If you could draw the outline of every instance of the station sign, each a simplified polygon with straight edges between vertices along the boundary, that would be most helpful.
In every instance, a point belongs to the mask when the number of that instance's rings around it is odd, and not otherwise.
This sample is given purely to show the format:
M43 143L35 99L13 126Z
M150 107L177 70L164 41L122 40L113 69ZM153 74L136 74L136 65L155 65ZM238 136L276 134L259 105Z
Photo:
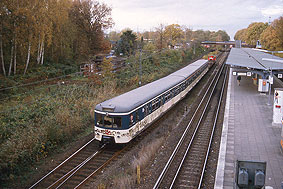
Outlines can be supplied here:
M282 78L282 74L278 74L278 78Z
M236 75L241 76L249 76L249 77L253 74L250 72L235 72L234 70L233 75L234 76L238 76Z

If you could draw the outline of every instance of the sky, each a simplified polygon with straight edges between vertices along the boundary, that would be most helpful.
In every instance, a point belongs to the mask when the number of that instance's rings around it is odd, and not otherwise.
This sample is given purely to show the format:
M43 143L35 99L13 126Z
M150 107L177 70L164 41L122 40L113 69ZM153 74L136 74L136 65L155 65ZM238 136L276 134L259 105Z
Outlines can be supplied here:
M108 31L120 31L126 28L141 32L148 31L154 31L156 27L161 24L169 25L172 24L178 24L194 30L200 29L213 31L224 30L226 31L232 40L236 32L241 29L246 28L253 22L268 22L283 16L283 0L205 0L99 0L99 2L103 2L112 8L112 15L115 25Z

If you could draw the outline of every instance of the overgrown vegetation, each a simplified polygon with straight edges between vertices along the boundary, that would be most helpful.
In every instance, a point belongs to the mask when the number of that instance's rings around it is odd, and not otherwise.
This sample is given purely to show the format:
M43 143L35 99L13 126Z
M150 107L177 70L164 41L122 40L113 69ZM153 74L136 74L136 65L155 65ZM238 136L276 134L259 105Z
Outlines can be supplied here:
M92 126L93 116L93 109L96 104L111 97L118 95L114 81L104 86L98 87L85 84L83 85L65 85L59 86L54 90L47 94L41 94L30 99L31 103L24 103L14 108L5 111L0 114L0 160L0 174L2 184L8 179L12 179L22 171L28 169L30 163L37 161L48 156L50 152L58 148L63 144L72 140L80 133L84 132L84 130Z
M153 141L149 143L145 143L140 147L136 157L132 157L134 158L126 161L128 162L122 162L123 171L119 170L114 170L113 175L113 176L108 178L101 183L98 187L99 189L102 185L105 188L111 188L113 187L123 189L134 188L137 182L137 168L139 165L140 169L140 173L142 176L142 173L152 160L157 152L161 149L163 144L165 140L165 137L160 137L162 138L157 138L153 140ZM94 187L96 186L92 186L90 187Z
M141 58L142 68L142 73L141 77L142 85L152 81L169 74L170 73L183 67L185 63L198 57L205 51L202 47L197 47L194 54L193 49L181 50L164 50L157 53L151 54L143 54ZM133 86L138 87L139 76L140 62L139 55L130 58L126 64L126 68L117 74L118 85L119 87L128 86Z

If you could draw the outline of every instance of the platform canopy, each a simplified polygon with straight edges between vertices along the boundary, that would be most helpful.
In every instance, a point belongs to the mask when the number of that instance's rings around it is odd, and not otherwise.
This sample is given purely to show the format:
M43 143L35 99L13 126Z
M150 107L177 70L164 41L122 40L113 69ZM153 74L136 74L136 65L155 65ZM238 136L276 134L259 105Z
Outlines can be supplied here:
M263 70L271 70L269 69L276 70L283 70L283 58L278 57L268 53L262 52L257 49L247 48L232 48L228 57L226 64L245 68Z

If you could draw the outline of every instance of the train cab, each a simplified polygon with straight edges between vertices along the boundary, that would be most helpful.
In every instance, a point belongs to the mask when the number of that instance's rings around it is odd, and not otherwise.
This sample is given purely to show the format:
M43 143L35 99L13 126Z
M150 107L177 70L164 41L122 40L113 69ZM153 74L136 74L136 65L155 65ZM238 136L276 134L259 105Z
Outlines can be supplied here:
M95 138L103 143L115 143L115 137L119 137L120 133L120 129L121 131L123 128L123 119L126 119L122 117L124 116L117 116L109 115L109 113L105 112L104 113L100 112L101 113L96 112L95 115L95 127L96 125L95 134Z
M216 56L210 55L212 56L208 56L208 60L209 66L212 66L216 61Z

